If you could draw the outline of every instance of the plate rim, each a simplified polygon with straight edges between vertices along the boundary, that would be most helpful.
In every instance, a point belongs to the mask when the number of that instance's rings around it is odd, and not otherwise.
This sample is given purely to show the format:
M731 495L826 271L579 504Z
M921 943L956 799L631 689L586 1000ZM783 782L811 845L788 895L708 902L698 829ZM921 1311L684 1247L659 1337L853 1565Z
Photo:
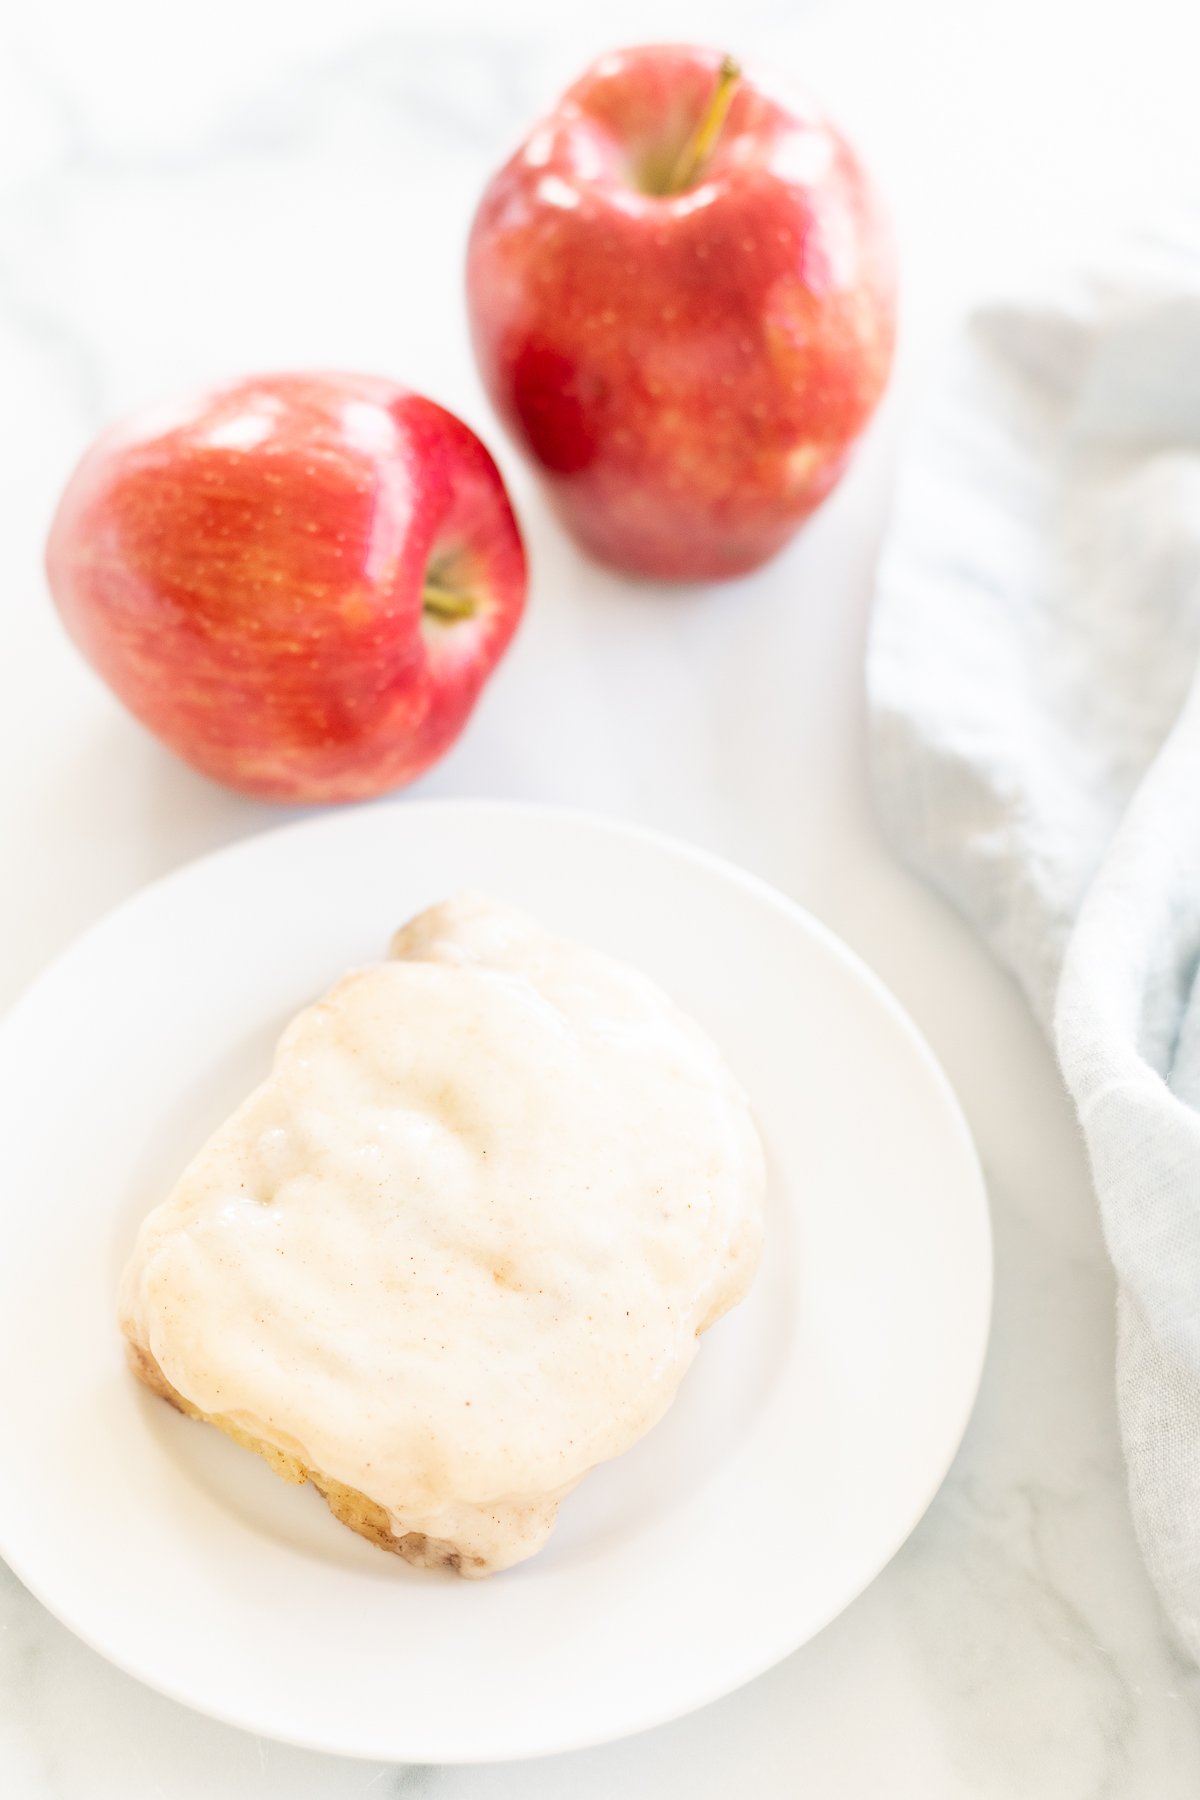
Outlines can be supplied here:
M77 1622L67 1604L47 1598L39 1581L27 1575L20 1552L6 1536L6 1509L0 1502L0 1558L42 1608L90 1650L153 1692L221 1724L311 1752L369 1761L464 1766L543 1759L617 1742L684 1718L743 1688L813 1640L860 1599L888 1567L932 1505L958 1455L977 1402L991 1338L995 1280L994 1234L986 1179L966 1114L946 1071L911 1014L866 960L808 908L771 882L714 851L653 826L561 803L484 796L392 797L379 801L319 810L235 838L154 877L105 910L66 943L0 1013L0 1046L20 1029L22 1015L35 1007L60 970L116 921L153 902L201 869L233 859L265 841L310 834L369 815L521 816L583 827L617 839L632 840L697 867L790 917L860 984L891 1019L937 1092L948 1123L955 1128L970 1176L970 1203L980 1234L978 1279L980 1300L969 1371L943 1456L870 1571L835 1604L823 1611L800 1639L789 1637L755 1653L732 1679L727 1672L682 1705L647 1709L641 1718L554 1742L508 1743L503 1749L409 1742L401 1749L378 1741L356 1745L315 1732L266 1726L247 1708L223 1707L193 1698L184 1685L104 1646L92 1629Z

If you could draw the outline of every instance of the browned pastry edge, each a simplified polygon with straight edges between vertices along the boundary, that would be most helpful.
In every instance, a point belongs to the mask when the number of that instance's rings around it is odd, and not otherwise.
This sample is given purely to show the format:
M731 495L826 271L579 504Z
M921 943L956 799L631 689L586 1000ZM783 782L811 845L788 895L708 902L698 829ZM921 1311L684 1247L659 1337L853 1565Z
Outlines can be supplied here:
M189 1402L170 1383L150 1351L142 1343L127 1339L127 1353L131 1370L145 1386L188 1416L216 1427L242 1446L261 1456L281 1479L293 1484L311 1483L323 1496L332 1514L345 1525L380 1548L393 1553L416 1566L461 1572L484 1568L483 1558L467 1555L451 1543L416 1532L395 1535L385 1509L362 1492L337 1481L250 1432L227 1417L203 1412Z

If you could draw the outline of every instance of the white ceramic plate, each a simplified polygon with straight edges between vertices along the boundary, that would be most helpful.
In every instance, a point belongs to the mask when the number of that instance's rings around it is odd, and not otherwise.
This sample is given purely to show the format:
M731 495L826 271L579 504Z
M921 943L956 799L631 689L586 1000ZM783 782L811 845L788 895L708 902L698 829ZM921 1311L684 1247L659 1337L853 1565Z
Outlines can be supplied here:
M401 803L327 815L212 855L143 892L85 935L25 996L0 1030L4 1197L0 1284L1 1554L57 1617L114 1662L177 1700L263 1734L334 1752L405 1761L464 1761L535 1755L610 1739L679 1715L744 1683L820 1630L883 1567L928 1505L958 1445L976 1390L989 1319L991 1258L984 1188L968 1132L949 1086L915 1028L877 980L822 927L772 890L713 859L649 834L537 806ZM749 1092L768 1148L772 1186L765 1261L751 1298L709 1334L669 1416L625 1457L594 1472L566 1502L549 1548L518 1570L478 1583L413 1570L336 1525L313 1490L287 1488L258 1460L149 1395L126 1373L114 1318L114 1289L137 1224L211 1129L265 1069L284 1020L350 965L382 955L392 928L424 905L467 886L491 892L646 970L711 1031Z

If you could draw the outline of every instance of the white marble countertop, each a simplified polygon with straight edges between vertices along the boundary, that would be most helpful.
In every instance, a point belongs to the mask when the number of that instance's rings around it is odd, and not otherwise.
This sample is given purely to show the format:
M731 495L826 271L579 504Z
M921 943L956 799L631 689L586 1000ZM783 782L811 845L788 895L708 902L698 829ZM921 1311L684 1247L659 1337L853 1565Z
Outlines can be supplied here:
M0 1002L8 999L81 927L149 877L283 815L224 794L176 764L124 717L64 643L43 590L39 548L58 486L86 438L111 414L194 381L257 366L358 366L406 377L466 415L498 449L526 522L535 574L529 623L462 743L418 791L557 799L648 822L726 853L797 896L850 941L894 987L942 1057L972 1120L992 1190L999 1278L993 1344L976 1416L951 1477L914 1537L867 1594L817 1640L751 1687L689 1719L625 1743L536 1765L454 1770L380 1768L292 1751L208 1722L140 1688L72 1639L0 1567L0 1792L9 1800L345 1800L358 1795L530 1800L559 1795L705 1800L743 1791L768 1800L1180 1800L1200 1792L1200 1679L1172 1658L1125 1513L1111 1389L1112 1291L1076 1133L1048 1054L1015 990L945 907L896 866L871 815L862 768L861 665L871 570L907 400L954 306L1027 262L1068 255L1153 199L1200 146L1192 89L1197 50L1176 0L1116 8L1015 0L1001 9L941 0L706 5L606 4L598 24L571 24L544 0L419 6L358 0L311 6L223 0L188 9L152 0L49 0L0 26L0 465L3 653L0 657ZM907 255L907 340L903 375L855 473L793 549L754 581L684 597L633 588L580 564L497 433L471 371L459 298L462 236L481 181L529 120L591 52L648 36L729 39L823 94L861 139L893 194Z

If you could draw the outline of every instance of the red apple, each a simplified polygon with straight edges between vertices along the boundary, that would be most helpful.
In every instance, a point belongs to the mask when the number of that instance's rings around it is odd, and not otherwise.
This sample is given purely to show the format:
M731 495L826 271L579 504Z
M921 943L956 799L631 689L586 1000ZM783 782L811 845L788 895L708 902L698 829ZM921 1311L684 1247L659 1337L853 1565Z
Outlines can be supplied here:
M433 402L383 379L348 374L290 374L247 379L109 430L86 453L62 497L50 534L46 565L55 602L76 644L131 712L194 767L232 787L276 801L340 801L375 795L415 778L451 746L515 629L525 601L526 571L521 539L500 476L486 449L463 423Z
M492 181L478 209L468 249L467 291L475 348L487 389L508 428L540 467L556 509L584 548L603 561L635 573L676 580L722 578L752 569L776 552L835 484L886 383L894 344L895 286L890 235L874 189L845 139L817 113L780 106L714 51L683 47L644 47L604 56L575 84Z

